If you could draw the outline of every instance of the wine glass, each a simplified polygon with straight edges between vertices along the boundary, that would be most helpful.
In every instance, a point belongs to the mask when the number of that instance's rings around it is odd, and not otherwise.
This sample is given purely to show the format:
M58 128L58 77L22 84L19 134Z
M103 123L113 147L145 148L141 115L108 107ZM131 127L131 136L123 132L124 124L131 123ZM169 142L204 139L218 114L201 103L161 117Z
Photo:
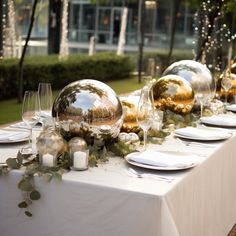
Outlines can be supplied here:
M195 93L194 97L196 101L200 106L200 117L204 116L203 115L203 109L204 105L208 103L211 99L212 101L213 95L211 94L213 94L210 89L210 85L207 83L198 83L195 87Z
M142 89L137 109L137 114L136 118L137 122L143 131L144 133L144 151L146 150L147 142L147 133L153 122L153 113L154 109L153 104L150 98L150 88L147 86L146 86Z
M32 153L32 141L31 143L32 137L32 129L34 125L38 122L39 108L39 101L38 92L36 91L25 91L23 102L22 111L22 119L27 126L30 131L29 142L29 146L25 148L23 148L22 152L27 153Z
M52 104L53 104L51 84L49 83L39 83L38 88L39 99L40 107L40 117L43 121L43 124L46 117L51 117Z
M231 88L232 86L231 73L229 69L227 69L223 72L223 76L221 81L221 85L225 92L225 103L227 103L228 96L228 92Z

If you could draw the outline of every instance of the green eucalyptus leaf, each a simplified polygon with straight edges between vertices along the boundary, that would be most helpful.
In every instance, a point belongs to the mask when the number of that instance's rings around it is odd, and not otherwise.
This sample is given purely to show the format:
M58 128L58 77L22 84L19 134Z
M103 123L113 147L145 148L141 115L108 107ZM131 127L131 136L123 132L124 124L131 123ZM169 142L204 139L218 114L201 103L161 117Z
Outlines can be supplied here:
M22 165L23 161L23 158L21 152L19 151L16 158L19 165Z
M6 162L9 167L9 168L14 169L19 169L20 167L20 165L18 163L16 158L8 158L6 161Z
M51 173L45 173L44 175L43 173L43 178L45 182L50 182L52 180L52 176L53 177Z
M53 172L53 178L57 181L62 181L62 175L61 174L57 172Z
M104 145L104 149L103 147L102 151L100 155L100 159L104 161L108 160L108 155L106 147Z
M89 155L89 161L88 159L89 165L90 167L94 167L97 166L97 161L96 156L92 154L93 155Z
M20 190L29 192L34 190L34 188L30 181L32 180L28 179L23 179L18 183L18 187Z
M28 211L25 211L25 215L29 217L32 217L32 213Z
M22 203L21 201L18 205L19 208L27 208L28 206L28 205L24 200Z
M30 199L33 200L39 200L41 196L39 192L37 190L33 190L30 194Z

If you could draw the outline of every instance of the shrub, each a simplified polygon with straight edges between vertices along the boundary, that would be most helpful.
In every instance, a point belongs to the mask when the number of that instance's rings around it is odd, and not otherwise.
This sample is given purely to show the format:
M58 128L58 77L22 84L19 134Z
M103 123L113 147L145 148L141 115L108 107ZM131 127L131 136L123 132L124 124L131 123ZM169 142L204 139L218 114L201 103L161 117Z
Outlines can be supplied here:
M24 62L23 73L24 82L23 85L24 90L37 89L38 83L41 82L47 82L52 83L53 89L60 89L71 82L82 79L96 79L104 82L110 80L125 78L127 78L134 68L134 66L128 56L118 56L113 53L98 53L93 56L83 55L70 55L66 61L59 61L57 55L31 57L27 57ZM18 82L17 77L19 59L8 59L0 61L0 99L3 99L17 96L18 88Z

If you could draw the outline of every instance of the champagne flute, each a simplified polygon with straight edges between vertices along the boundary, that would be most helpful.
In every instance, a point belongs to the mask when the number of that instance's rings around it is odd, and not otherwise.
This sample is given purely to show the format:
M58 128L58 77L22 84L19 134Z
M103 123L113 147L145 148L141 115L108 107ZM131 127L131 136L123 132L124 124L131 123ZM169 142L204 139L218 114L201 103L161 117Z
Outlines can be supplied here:
M150 88L147 86L146 86L142 89L137 109L137 114L136 118L137 122L143 131L144 133L144 146L143 150L145 151L147 146L147 133L153 122L153 113L154 109L153 104L150 98Z
M223 76L221 81L221 85L225 92L225 103L227 103L228 97L228 92L231 88L232 87L231 72L229 69L227 69L223 72Z
M32 153L32 141L31 143L32 137L32 130L33 126L38 122L37 116L38 118L39 110L39 101L38 92L36 91L25 91L23 102L22 111L22 119L27 126L30 131L29 141L29 145L27 148L23 148L22 152L23 151L25 153Z
M49 83L39 83L38 88L39 99L40 105L40 117L42 118L46 118L51 116L52 104L53 104L51 84Z

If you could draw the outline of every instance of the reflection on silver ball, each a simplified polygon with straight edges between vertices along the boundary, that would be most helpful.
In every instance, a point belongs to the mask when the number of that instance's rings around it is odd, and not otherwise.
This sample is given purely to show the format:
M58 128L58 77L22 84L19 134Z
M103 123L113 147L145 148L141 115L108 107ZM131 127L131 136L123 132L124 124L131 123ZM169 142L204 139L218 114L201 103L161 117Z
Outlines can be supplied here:
M214 93L216 87L214 79L209 69L204 65L198 62L191 60L181 60L181 61L173 63L164 71L162 76L173 74L173 75L177 75L183 78L189 82L195 94L199 90L199 86L204 93L204 94L208 94L207 93L206 91L210 91L208 93L214 94Z
M86 127L88 128L92 135L98 136L102 134L108 134L113 136L111 137L117 137L120 131L120 129L123 123L123 111L121 103L118 97L114 91L107 85L101 82L94 80L81 80L72 83L66 86L59 94L54 103L52 111L52 115L58 118L62 125L62 130L65 126L65 131L70 132L77 133Z

